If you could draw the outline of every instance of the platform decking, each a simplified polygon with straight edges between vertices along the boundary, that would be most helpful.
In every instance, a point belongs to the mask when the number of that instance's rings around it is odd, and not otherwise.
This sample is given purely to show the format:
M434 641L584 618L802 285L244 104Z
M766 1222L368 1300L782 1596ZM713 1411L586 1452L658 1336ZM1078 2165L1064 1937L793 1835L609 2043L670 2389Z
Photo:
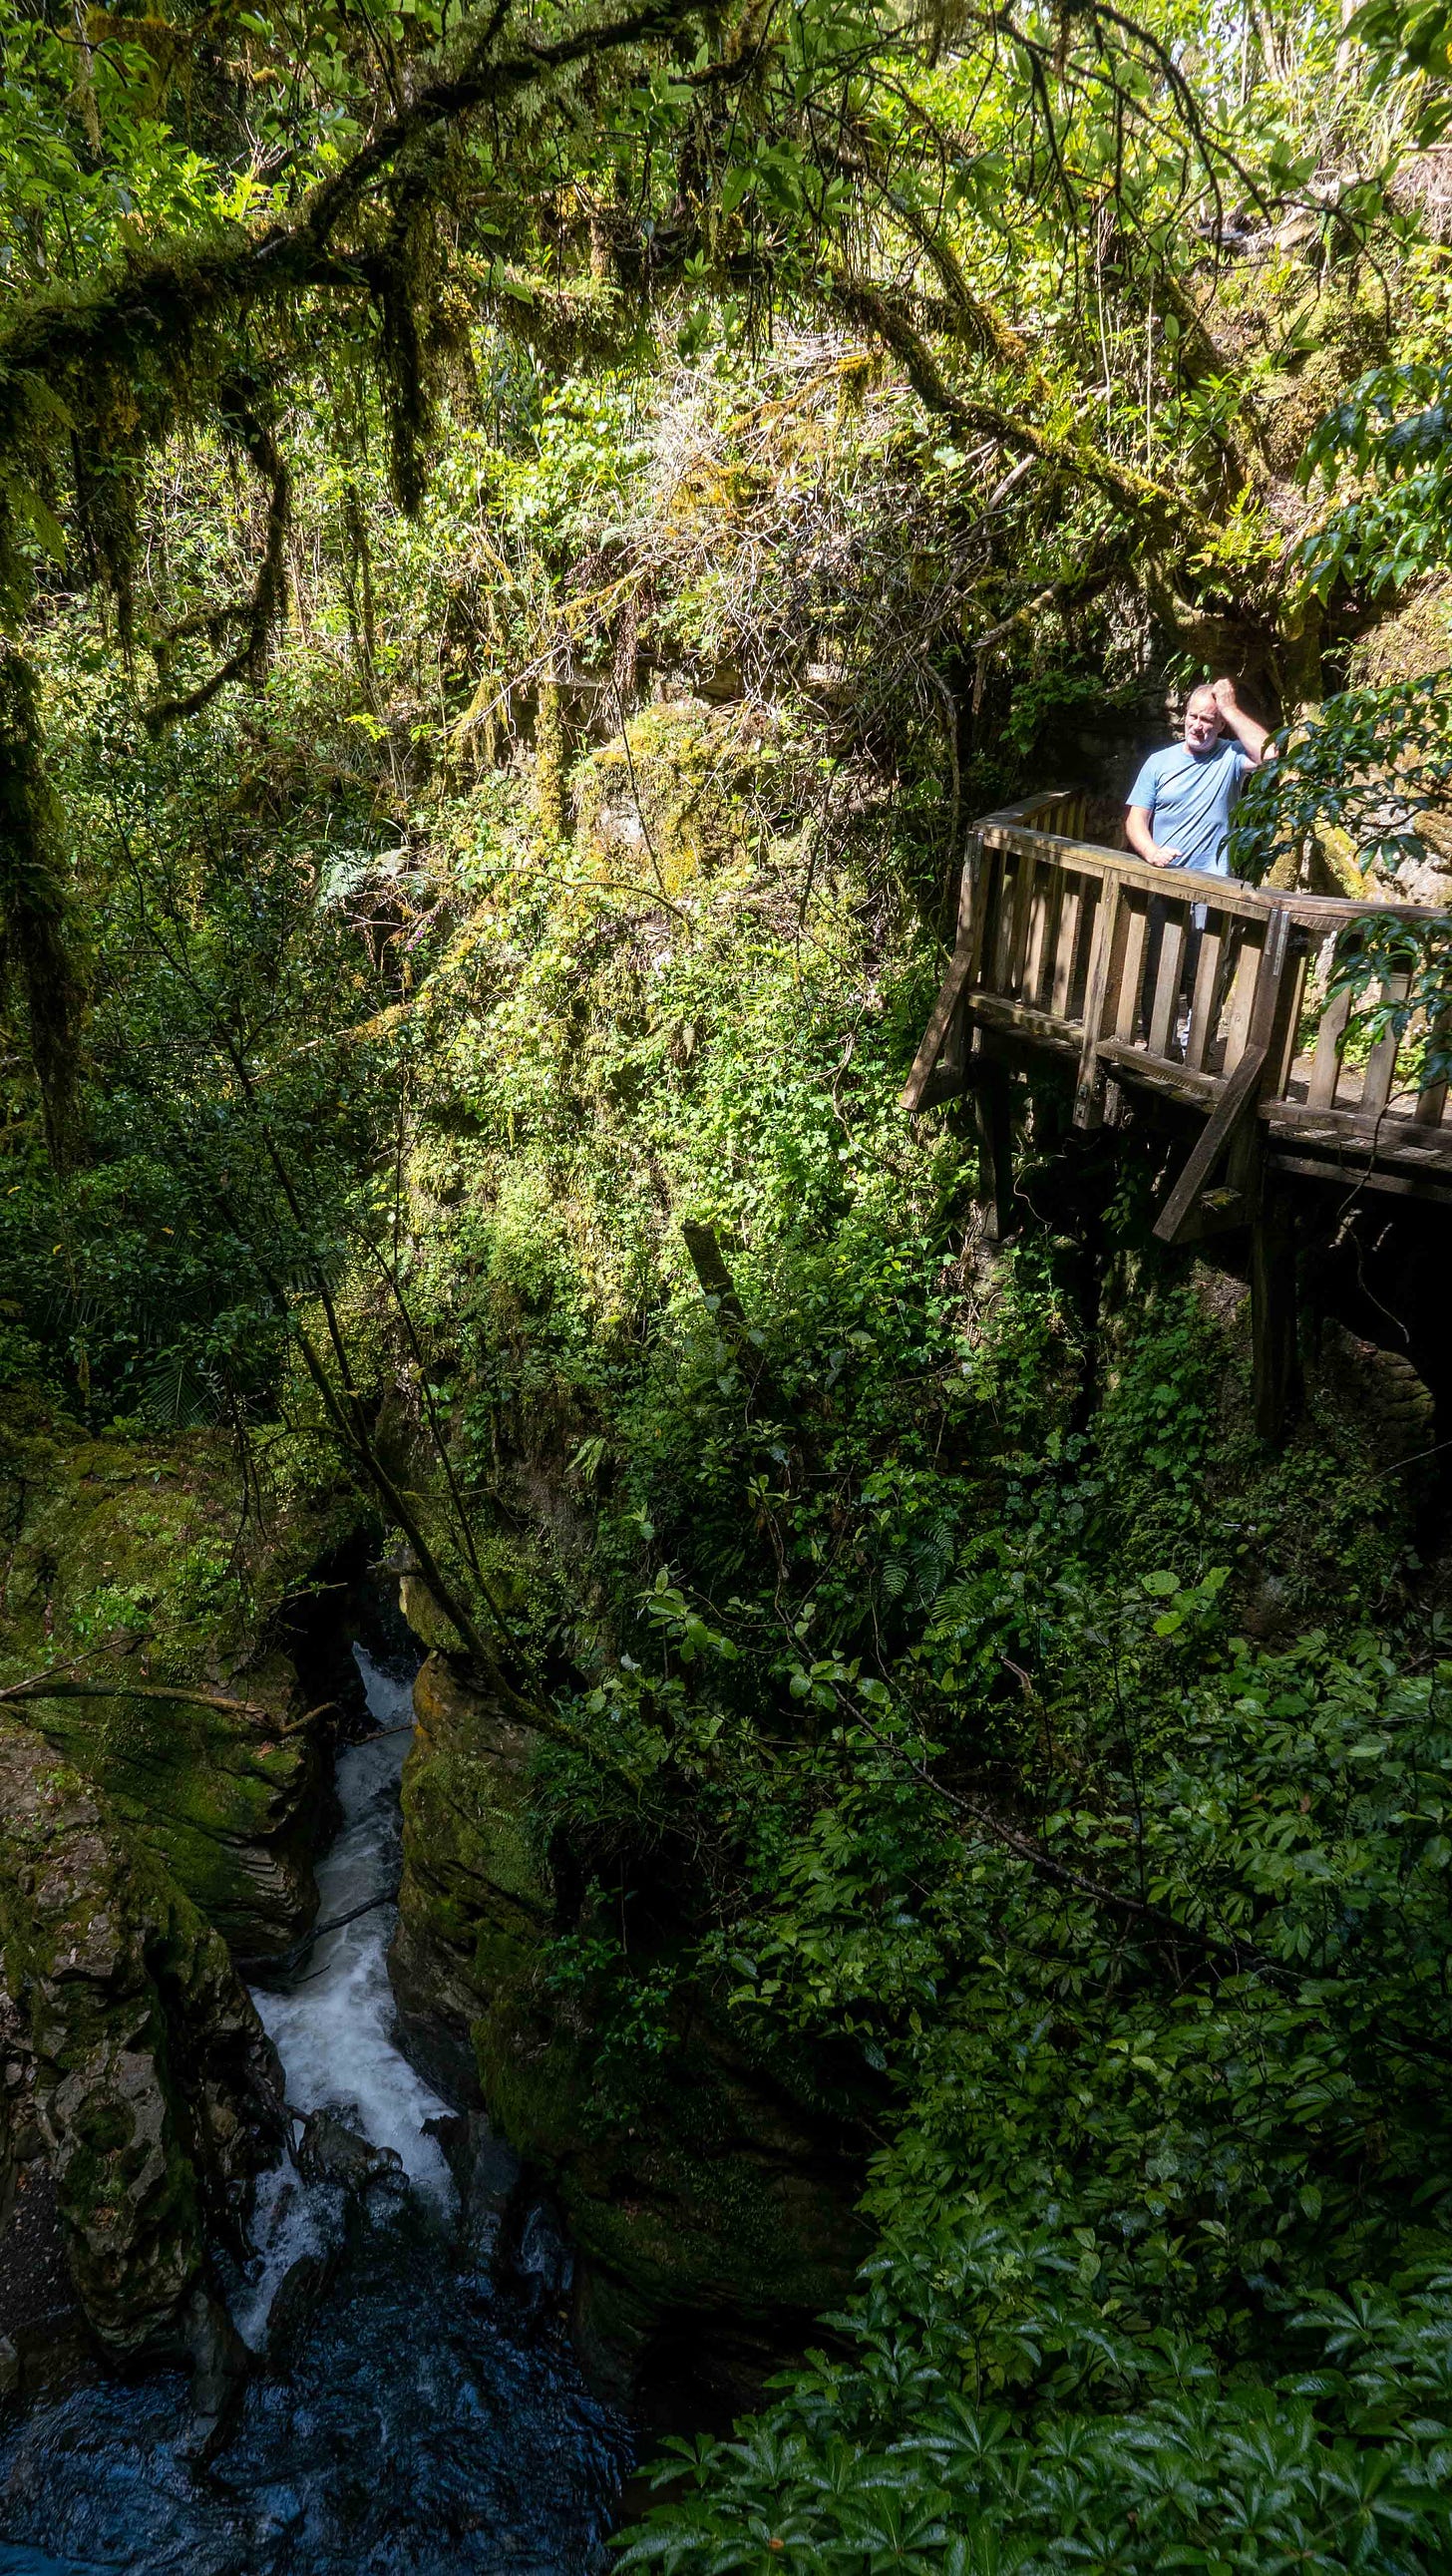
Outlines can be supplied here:
M1026 1053L1056 1057L1073 1070L1075 1124L1084 1129L1118 1121L1127 1091L1154 1094L1201 1114L1205 1123L1159 1213L1155 1233L1174 1244L1235 1227L1249 1228L1260 1424L1273 1437L1283 1421L1294 1370L1294 1294L1275 1275L1293 1269L1286 1188L1315 1180L1452 1205L1452 1129L1445 1081L1416 1084L1405 1067L1413 1044L1388 1036L1356 1067L1341 1061L1351 1004L1344 994L1312 1016L1307 977L1342 929L1374 909L1413 924L1438 918L1425 908L1269 892L1216 876L1160 868L1079 838L1084 799L1058 790L981 818L969 836L954 953L903 1097L910 1111L965 1091L977 1098L986 1220L994 1233L1011 1221L1010 1119L1005 1072ZM1199 933L1192 982L1186 979L1187 947Z

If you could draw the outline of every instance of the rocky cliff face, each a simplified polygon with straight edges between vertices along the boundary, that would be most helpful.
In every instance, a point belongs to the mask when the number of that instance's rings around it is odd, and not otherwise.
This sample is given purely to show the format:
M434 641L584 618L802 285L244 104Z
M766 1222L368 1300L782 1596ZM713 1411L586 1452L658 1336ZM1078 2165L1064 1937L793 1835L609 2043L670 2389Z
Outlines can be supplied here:
M278 2150L283 2124L281 2070L223 1943L154 1856L133 1839L104 1799L29 1729L0 1727L0 1956L9 2003L6 2102L12 2202L22 2167L33 2190L37 2141L51 2182L73 2288L96 2338L116 2358L184 2353L213 2370L229 2333L206 2284L207 2229L234 2225L237 2188Z
M865 2248L854 2210L863 2174L853 2126L816 2108L801 2070L751 2059L705 1994L677 1995L663 2045L625 2070L612 2058L599 1995L552 1985L546 1966L556 1898L531 1815L531 1742L432 1654L415 1683L418 1734L404 1776L405 1866L392 1972L407 2019L419 2030L445 2036L456 2082L476 2081L491 2122L556 2192L579 2255L574 2318L577 2340L597 2380L625 2389L654 2417L698 2421L702 2405L721 2411L745 2403L773 2363L801 2342L842 2292Z
M116 1816L145 1841L241 1960L262 1959L287 1949L307 1926L316 1904L311 1865L321 1774L315 1730L297 1724L304 1714L293 1664L277 1643L277 1613L289 1587L322 1551L329 1534L325 1512L281 1514L258 1564L239 1563L235 1459L210 1431L153 1441L92 1437L12 1397L0 1407L0 1491L10 1511L0 1682L17 1682L54 1669L116 1688L115 1694L28 1702L26 1716L107 1798ZM214 1696L167 1698L166 1682Z

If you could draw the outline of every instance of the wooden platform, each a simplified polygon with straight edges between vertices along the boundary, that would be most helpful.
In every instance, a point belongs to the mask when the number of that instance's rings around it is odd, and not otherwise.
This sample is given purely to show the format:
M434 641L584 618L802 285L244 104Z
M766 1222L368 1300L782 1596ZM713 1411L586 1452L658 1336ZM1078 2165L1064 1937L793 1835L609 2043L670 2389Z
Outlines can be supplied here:
M1058 790L982 818L969 837L954 954L903 1096L912 1112L967 1091L978 1101L984 1211L993 1234L1011 1221L1010 1115L1004 1073L1023 1052L1060 1058L1073 1071L1076 1126L1118 1122L1126 1093L1138 1090L1200 1113L1205 1124L1156 1221L1156 1234L1174 1244L1241 1226L1250 1230L1259 1420L1267 1437L1278 1436L1292 1395L1295 1370L1294 1266L1287 1192L1312 1180L1452 1205L1452 1133L1445 1081L1417 1085L1398 1064L1413 1045L1387 1037L1356 1067L1342 1062L1349 998L1313 1009L1308 979L1348 924L1375 910L1414 924L1438 918L1425 908L1268 892L1217 876L1161 868L1075 837L1084 802Z

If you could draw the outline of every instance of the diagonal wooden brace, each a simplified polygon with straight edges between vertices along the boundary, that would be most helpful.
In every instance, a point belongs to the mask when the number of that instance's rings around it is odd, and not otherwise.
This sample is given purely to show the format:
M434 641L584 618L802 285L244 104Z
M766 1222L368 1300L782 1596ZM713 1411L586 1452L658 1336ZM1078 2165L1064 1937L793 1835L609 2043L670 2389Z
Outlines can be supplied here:
M982 838L974 836L963 872L958 928L953 957L900 1100L910 1114L966 1087L961 1079L933 1081L940 1054L949 1033L955 1012L970 981L981 944L982 916L981 886L984 858Z
M1233 1146L1249 1147L1249 1163L1245 1153L1238 1154L1231 1178L1243 1183L1250 1179L1250 1166L1259 1162L1254 1147L1256 1118L1272 1049L1284 1040L1282 1022L1290 939L1290 922L1280 909L1269 920L1252 999L1245 1047L1227 1080L1215 1108L1152 1229L1156 1239L1170 1245L1190 1238L1202 1196L1224 1154ZM1245 1190L1248 1215L1254 1188Z
M1153 1227L1154 1238L1172 1245L1187 1237L1201 1197L1221 1158L1258 1107L1262 1077L1268 1051L1268 1041L1264 1040L1247 1048L1231 1076Z

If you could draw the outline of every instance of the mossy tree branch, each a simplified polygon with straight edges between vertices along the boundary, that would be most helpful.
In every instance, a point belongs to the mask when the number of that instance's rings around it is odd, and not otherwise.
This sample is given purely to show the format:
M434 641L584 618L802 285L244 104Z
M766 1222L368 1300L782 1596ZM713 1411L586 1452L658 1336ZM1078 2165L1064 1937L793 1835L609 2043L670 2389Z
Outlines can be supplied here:
M1066 438L979 396L961 393L949 384L923 337L900 302L858 274L843 271L833 279L830 292L837 307L893 350L924 407L965 435L991 436L1013 453L1032 456L1103 494L1130 518L1148 549L1182 555L1212 542L1216 531L1184 494L1127 465L1085 437Z

